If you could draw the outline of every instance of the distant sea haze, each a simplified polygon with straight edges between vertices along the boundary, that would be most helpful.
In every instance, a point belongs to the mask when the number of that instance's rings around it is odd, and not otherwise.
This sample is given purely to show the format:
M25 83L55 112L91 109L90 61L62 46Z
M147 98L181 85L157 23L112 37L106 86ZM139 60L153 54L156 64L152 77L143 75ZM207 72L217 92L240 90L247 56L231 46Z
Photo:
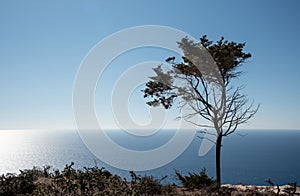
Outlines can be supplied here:
M258 185L266 185L264 180L269 178L274 182L278 184L286 184L292 182L296 182L300 183L300 130L241 130L237 133L223 139L222 156L222 183L238 184L238 183ZM65 165L74 162L75 168L79 169L85 166L95 166L104 167L113 173L121 176L130 179L129 171L118 169L105 164L91 153L84 144L76 131L71 131L59 130L55 131L11 130L0 131L0 174L7 173L18 173L20 169L29 169L35 166L41 167L47 165L51 165L53 169L63 169ZM199 148L202 140L196 137L187 149L176 159L163 167L156 169L138 173L142 175L152 175L156 178L159 179L166 175L168 176L162 183L174 183L179 184L175 176L175 170L184 174L191 172L199 173L205 167L209 176L215 177L215 151L213 147L203 158L198 156ZM107 132L113 141L126 148L137 150L149 150L160 146L167 142L173 135L175 131L169 130L162 130L157 134L150 137L145 141L136 136L129 135L120 130L116 130Z

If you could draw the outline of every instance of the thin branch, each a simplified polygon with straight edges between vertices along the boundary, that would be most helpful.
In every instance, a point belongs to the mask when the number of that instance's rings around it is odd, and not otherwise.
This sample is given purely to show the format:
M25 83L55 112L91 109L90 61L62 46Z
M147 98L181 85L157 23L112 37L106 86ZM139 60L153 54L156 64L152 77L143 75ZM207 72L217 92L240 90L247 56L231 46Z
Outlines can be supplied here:
M209 131L204 131L201 130L197 131L197 133L204 134L212 135L216 137L217 137L217 134L211 133L207 132Z
M211 142L215 144L216 144L216 141L215 141L211 139L210 138L197 136L199 138L203 140L204 139L206 139Z
M213 126L209 125L202 124L198 124L192 121L188 120L184 118L185 121L199 127L206 128L215 128Z

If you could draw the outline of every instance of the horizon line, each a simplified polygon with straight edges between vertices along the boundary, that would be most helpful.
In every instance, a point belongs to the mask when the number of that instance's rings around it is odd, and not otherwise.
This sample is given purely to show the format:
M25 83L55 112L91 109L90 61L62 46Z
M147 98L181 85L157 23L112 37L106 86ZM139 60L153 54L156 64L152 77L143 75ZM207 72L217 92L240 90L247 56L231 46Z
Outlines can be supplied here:
M78 129L76 128L67 128L57 129L59 128L51 129L32 128L25 128L23 129L0 129L0 131L78 131ZM300 131L300 128L278 128L274 129L270 128L248 128L250 129L244 128L240 128L242 129L237 129L236 131L274 131ZM119 128L103 128L100 130L111 131L117 131L121 130L126 131L126 130ZM158 129L157 131L162 130L166 130L170 131L170 130L174 131L178 129L179 128L166 128L162 129ZM143 131L152 130L154 129L127 129L130 130L138 130ZM100 129L95 129L87 128L86 131L96 131ZM185 131L193 130L195 129L180 129L183 130L187 130ZM213 129L212 127L211 129Z

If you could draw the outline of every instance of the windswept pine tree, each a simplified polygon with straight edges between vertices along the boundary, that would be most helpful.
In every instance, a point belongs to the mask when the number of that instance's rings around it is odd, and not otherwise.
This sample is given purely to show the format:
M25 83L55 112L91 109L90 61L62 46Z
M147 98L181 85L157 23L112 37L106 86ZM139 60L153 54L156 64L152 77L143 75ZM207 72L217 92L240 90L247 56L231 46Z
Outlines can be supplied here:
M249 121L258 110L259 106L254 106L253 103L249 103L246 95L242 93L243 86L233 86L231 81L240 76L242 72L238 68L245 63L245 61L251 57L250 53L244 52L245 43L238 43L226 40L223 37L216 42L210 41L205 34L197 43L187 38L183 38L178 44L183 51L184 56L178 62L175 57L166 58L167 66L159 65L153 69L156 75L150 78L144 90L144 97L148 99L147 105L154 106L162 105L165 109L169 109L176 104L179 108L190 107L192 112L180 117L187 121L195 124L200 127L209 128L213 128L215 133L210 132L209 134L214 135L215 139L213 141L216 145L216 178L218 184L221 185L221 150L223 137L227 136L235 132L240 125ZM198 115L203 119L200 124L189 120Z

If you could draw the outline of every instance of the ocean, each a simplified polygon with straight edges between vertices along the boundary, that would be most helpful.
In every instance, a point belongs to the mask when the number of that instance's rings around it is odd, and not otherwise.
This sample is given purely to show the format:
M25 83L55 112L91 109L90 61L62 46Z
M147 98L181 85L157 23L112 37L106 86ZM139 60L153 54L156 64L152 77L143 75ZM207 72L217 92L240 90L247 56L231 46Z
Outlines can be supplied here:
M263 181L268 178L280 185L292 182L296 182L300 183L300 131L294 130L239 130L237 134L233 134L223 139L222 154L222 183L239 184L268 185ZM104 167L114 174L117 174L130 180L129 171L124 170L113 167L103 162L90 152L81 139L77 131L63 130L52 131L34 130L2 130L0 133L0 174L9 173L18 173L20 169L29 169L35 166L42 167L49 164L54 169L63 169L66 164L75 163L74 167L79 170L85 166L92 167L96 165L99 167ZM215 177L215 151L214 147L203 157L198 156L199 147L202 141L199 137L195 137L187 149L173 161L159 168L151 170L136 172L141 175L151 175L158 179L167 176L161 183L171 183L180 184L175 175L175 171L178 171L185 175L190 172L199 173L202 168L206 168L208 176ZM142 140L141 137L129 135L120 130L106 131L111 139L120 145L128 149L137 150L150 150L160 146L167 142L173 135L175 131L167 130L162 130L157 134L147 140ZM111 149L104 149L107 153Z

